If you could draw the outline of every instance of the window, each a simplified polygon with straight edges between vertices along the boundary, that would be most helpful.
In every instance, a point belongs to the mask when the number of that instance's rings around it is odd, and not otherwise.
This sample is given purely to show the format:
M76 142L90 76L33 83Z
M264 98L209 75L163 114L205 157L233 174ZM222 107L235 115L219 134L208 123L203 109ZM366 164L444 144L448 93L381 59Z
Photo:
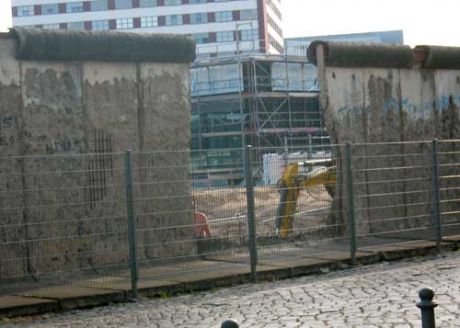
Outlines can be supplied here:
M133 27L133 19L131 18L122 18L116 20L116 28L119 29L132 29Z
M92 29L95 30L109 30L109 21L107 20L99 20L97 21L93 21L92 24Z
M233 20L232 12L230 11L220 11L215 13L216 21L217 22L229 22Z
M155 0L140 0L140 6L141 8L146 7L153 7L157 6L157 1Z
M79 1L81 2L73 2L67 3L67 13L72 13L83 12L83 2Z
M42 6L42 15L49 15L58 14L59 12L58 4L45 4L43 5Z
M183 24L182 17L182 15L169 15L171 16L166 16L165 21L165 25L179 25Z
M84 22L72 22L68 23L68 29L77 30L84 30Z
M207 21L207 13L193 13L192 15L191 13L190 20L191 24L199 24L206 23Z
M19 6L18 9L18 16L22 17L25 16L33 16L34 14L34 6Z
M193 36L197 44L200 44L207 43L209 38L209 33L196 33L198 34L193 34Z
M132 7L132 0L115 0L115 8L118 9L131 9Z
M56 24L45 24L43 25L43 29L59 29L59 27L60 27L58 23Z
M91 11L101 11L108 10L107 0L95 0L90 2Z
M268 25L274 29L281 37L282 34L282 30L274 20L269 16L267 18Z
M284 52L283 51L283 49L282 45L277 42L277 40L270 35L268 36L269 40L269 44L274 48L280 53Z
M243 20L256 20L257 18L257 11L254 9L248 9L246 10L241 10L240 13L240 19Z
M281 20L282 19L282 15L276 4L272 1L270 1L269 0L268 5L272 10L277 17Z
M257 40L258 38L258 30L247 29L245 30L241 30L241 41L248 41Z
M208 1L206 0L191 0L190 3L193 4L198 4L205 3Z
M217 32L216 35L216 41L219 42L229 42L234 41L234 35L233 31L225 31L223 32Z
M154 27L158 26L158 18L153 16L149 17L141 17L141 27L143 28Z
M181 0L165 0L164 5L167 6L179 5L181 4Z

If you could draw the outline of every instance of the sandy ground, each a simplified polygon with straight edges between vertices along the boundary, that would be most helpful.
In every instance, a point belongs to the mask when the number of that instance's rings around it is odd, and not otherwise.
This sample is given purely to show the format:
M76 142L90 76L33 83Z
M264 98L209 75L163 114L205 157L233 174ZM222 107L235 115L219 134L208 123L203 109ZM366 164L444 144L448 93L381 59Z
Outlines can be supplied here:
M215 236L224 237L238 234L239 235L246 235L246 216L247 212L246 195L246 189L240 187L236 188L226 188L215 190L211 189L207 190L196 190L194 194L197 209L206 213L208 217L211 229ZM293 230L299 232L310 230L314 227L325 223L331 206L331 198L323 186L318 186L305 189L301 191L297 205L296 215L294 219ZM279 192L275 186L267 187L255 187L255 209L258 235L264 235L266 236L275 235L275 221L276 213L279 202Z

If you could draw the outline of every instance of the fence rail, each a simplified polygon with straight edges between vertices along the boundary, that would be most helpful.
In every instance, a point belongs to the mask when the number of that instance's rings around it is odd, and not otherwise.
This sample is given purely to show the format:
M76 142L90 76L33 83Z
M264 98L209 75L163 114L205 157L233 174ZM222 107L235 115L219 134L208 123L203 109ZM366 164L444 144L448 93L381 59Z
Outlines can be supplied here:
M171 279L179 275L222 270L233 267L247 267L256 281L260 266L307 257L326 259L339 258L344 252L354 265L360 252L368 252L397 243L410 243L416 241L434 241L438 245L460 236L460 141L434 141L417 142L333 145L273 148L250 147L232 150L240 153L241 163L231 164L217 158L211 169L193 164L205 153L196 151L102 153L85 155L17 157L0 158L0 294L59 285L101 286L126 282L136 297L138 283L150 279Z

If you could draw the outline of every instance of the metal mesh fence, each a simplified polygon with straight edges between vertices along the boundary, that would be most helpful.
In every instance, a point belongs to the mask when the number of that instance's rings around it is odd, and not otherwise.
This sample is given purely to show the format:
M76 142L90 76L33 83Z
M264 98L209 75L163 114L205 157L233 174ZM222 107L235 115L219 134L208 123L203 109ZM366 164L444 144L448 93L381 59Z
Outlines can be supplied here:
M0 158L0 295L23 290L70 284L81 286L131 288L130 278L139 276L140 281L157 280L183 281L185 275L197 279L198 273L221 272L233 268L247 272L279 264L307 259L340 260L352 259L356 252L371 254L389 245L422 241L447 241L460 235L459 141L384 143L341 145L309 145L305 147L226 149L211 151L170 151L96 154L82 155Z
M354 196L358 243L361 247L416 240L433 240L435 235L431 233L432 221L431 209L432 183L431 142L406 142L404 143L369 144L358 144L352 146L353 158L353 174Z
M1 213L0 232L0 292L22 288L41 287L66 284L70 282L89 283L92 279L111 278L105 274L116 275L125 275L124 269L127 262L126 213L125 209L122 154L62 156L0 158L0 166L2 170L0 177L0 209Z
M134 164L135 207L138 220L136 230L140 278L160 278L190 272L214 270L237 263L245 263L249 261L247 255L246 195L241 176L241 163L230 162L227 156L220 158L222 151L211 154L193 153L176 151L178 152L154 152L134 154ZM204 154L215 162L210 165L199 160ZM232 150L238 152L242 150Z
M454 141L440 141L437 148L438 170L439 192L439 212L442 229L442 234L445 239L450 239L450 237L460 234L460 141L456 140Z
M313 258L317 257L324 258L326 254L338 250L348 250L347 219L340 209L344 200L341 158L343 146L331 145L320 145L310 147L290 147L285 149L275 148L256 148L255 153L253 167L256 174L255 201L257 228L258 257L261 264L270 264L279 260L306 257Z

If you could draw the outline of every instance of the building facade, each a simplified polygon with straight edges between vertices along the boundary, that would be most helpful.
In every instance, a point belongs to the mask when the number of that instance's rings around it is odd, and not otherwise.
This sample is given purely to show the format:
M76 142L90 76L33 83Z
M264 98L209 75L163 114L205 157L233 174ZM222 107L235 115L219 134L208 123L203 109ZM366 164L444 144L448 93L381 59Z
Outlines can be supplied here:
M308 62L307 58L264 55L250 55L230 58L214 58L207 61L196 61L193 65L191 74L192 118L192 146L194 166L202 174L193 181L201 179L208 185L236 184L242 180L244 170L241 166L243 155L240 147L251 144L255 149L254 158L254 167L257 172L262 172L262 158L265 153L276 153L306 145L320 149L322 145L329 145L329 139L323 125L323 115L319 106L318 93L316 86L316 67Z
M214 58L195 61L192 67L191 77L192 115L192 148L196 167L202 167L204 172L201 177L209 183L221 183L224 176L228 181L240 181L244 170L237 165L242 161L241 145L254 145L260 152L256 160L260 165L263 152L283 152L286 148L305 147L305 151L325 151L330 143L328 133L324 120L324 113L319 103L319 90L316 66L309 62L306 55L308 46L314 40L325 40L403 44L403 31L384 31L352 34L307 37L286 39L284 43L285 49L284 55L260 55L236 56L232 58Z
M380 31L360 33L330 35L312 36L289 38L285 39L285 51L287 55L296 56L306 56L306 52L311 42L316 40L329 41L349 42L372 43L395 44L401 45L404 43L403 30L392 30L390 31Z
M213 57L246 53L262 53L279 54L283 52L283 39L281 27L281 0L99 0L85 1L63 0L12 0L12 6L13 26L32 26L55 29L104 30L127 30L137 32L171 33L178 34L191 34L197 42L197 57Z

